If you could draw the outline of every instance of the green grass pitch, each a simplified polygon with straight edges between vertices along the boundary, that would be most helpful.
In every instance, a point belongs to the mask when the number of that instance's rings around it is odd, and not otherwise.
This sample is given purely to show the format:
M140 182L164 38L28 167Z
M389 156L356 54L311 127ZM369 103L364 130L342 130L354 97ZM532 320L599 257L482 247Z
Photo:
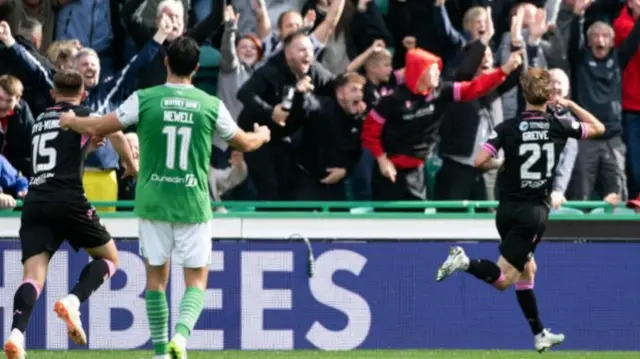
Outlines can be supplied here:
M636 359L640 358L640 352L586 352L558 351L539 354L534 351L481 351L415 350L396 351L388 350L358 350L354 351L333 352L317 351L210 351L204 352L192 351L188 353L190 359L338 359L470 359L524 359L528 358L553 359ZM151 359L154 355L149 351L100 351L85 350L81 351L28 351L29 359Z

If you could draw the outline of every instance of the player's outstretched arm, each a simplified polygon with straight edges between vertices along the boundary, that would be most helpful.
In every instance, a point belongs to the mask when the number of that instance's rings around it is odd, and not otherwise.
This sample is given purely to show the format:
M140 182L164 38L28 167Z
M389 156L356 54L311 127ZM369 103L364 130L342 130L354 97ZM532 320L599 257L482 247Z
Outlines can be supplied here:
M251 152L256 150L266 143L270 141L270 130L265 126L259 126L258 124L254 124L254 132L246 132L238 128L233 136L227 141L233 148L242 152Z
M73 131L91 136L105 136L122 130L123 126L115 113L113 113L99 117L89 116L91 117L77 117L73 111L69 111L60 115L60 127L63 128L72 129Z
M605 131L605 126L593 115L588 111L583 108L574 102L570 100L565 100L565 103L560 104L566 107L573 113L575 117L581 121L585 132L582 137L583 139L597 137L601 136Z

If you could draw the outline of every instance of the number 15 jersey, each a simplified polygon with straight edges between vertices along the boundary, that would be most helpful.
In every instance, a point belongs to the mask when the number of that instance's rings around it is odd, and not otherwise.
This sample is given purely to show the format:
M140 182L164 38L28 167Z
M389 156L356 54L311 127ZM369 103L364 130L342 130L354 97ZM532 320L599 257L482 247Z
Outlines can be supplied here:
M535 111L526 111L516 117L499 124L491 134L487 142L482 145L485 149L495 156L500 149L504 150L505 161L498 173L499 201L521 201L533 203L547 203L552 189L553 179L560 155L569 137L580 139L585 138L587 134L586 125L566 117L560 117L554 114Z
M59 103L54 106L46 109L34 122L32 129L31 147L32 151L31 158L33 169L33 176L30 181L28 194L25 199L25 203L32 202L41 202L85 200L82 178L88 139L80 134L71 130L64 130L59 127L60 114L71 110L79 117L90 116L91 110L87 108L66 103Z
M224 104L218 99L190 85L165 84L134 92L115 112L124 128L137 123L137 133L139 140L139 172L136 185L135 212L139 217L147 220L177 223L204 223L212 218L208 180L213 137L216 133L225 141L234 136L238 128Z

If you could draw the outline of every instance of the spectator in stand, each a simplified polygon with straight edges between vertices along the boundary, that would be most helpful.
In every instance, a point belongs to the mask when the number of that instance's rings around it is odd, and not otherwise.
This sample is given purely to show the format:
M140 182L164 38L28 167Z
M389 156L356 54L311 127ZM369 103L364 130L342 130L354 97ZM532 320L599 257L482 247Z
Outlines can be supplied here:
M631 48L632 50L631 58L624 69L622 77L622 115L623 137L627 148L626 159L629 192L628 194L630 198L634 198L638 196L640 192L640 72L640 52L636 46ZM614 43L616 47L620 47L623 43L625 39L631 35L640 14L640 0L628 0L626 5L622 10L618 18L614 21L613 26L615 34Z
M335 92L330 96L315 96L312 92L311 77L305 77L297 82L291 117L302 118L305 123L302 129L300 145L296 150L294 157L295 165L293 179L293 199L304 201L339 201L346 200L345 178L355 167L361 156L361 141L360 137L362 122L366 105L363 100L363 88L367 79L356 73L347 73L339 76L334 80Z
M283 44L284 50L275 55L254 73L238 92L237 97L244 105L238 121L241 128L252 128L254 121L271 129L271 141L260 149L246 155L250 176L256 188L258 200L286 200L291 198L291 177L293 149L291 136L301 127L300 119L291 116L284 105L289 90L293 91L299 79L309 76L317 94L331 94L332 90L331 86L332 75L319 63L314 62L313 45L311 39L303 28L285 37Z
M20 80L10 75L2 75L0 78L0 153L8 159L11 164L21 172L23 176L30 177L33 173L31 163L31 128L33 125L33 117L26 102L22 100L24 89Z
M436 30L435 35L440 38L447 58L452 60L445 64L446 68L445 73L451 73L456 69L465 53L463 50L466 44L477 40L482 42L485 46L489 46L495 31L490 7L485 8L478 6L473 7L466 11L463 18L463 26L464 32L460 32L454 28L449 17L445 4L446 0L436 0L434 4L435 8L433 22Z
M640 23L636 23L631 32L618 47L614 49L614 31L610 25L599 21L592 24L587 31L587 43L585 44L583 28L585 10L590 5L590 1L578 0L575 4L574 11L575 17L572 23L569 52L573 73L573 99L602 122L607 129L601 137L579 142L580 150L572 188L569 195L570 200L590 200L594 193L598 193L600 198L616 195L626 200L625 155L626 149L622 137L622 113L621 109L622 93L622 73L640 44Z
M204 20L193 27L185 31L184 15L186 10L182 2L175 0L164 0L159 3L157 10L157 17L156 28L146 26L142 23L137 21L133 15L134 11L142 4L144 0L129 0L122 9L125 26L138 48L143 48L157 30L160 19L165 16L171 20L173 27L165 39L162 43L163 47L159 54L155 56L152 62L139 74L136 89L143 89L154 86L164 84L166 79L166 69L164 65L164 55L167 44L180 36L185 35L192 38L200 45L204 44L206 40L212 36L222 22L223 7L216 9ZM223 0L215 3L224 4Z
M115 71L115 60L112 45L115 35L113 22L119 22L119 17L113 17L110 0L74 1L66 0L58 1L61 7L56 16L55 35L55 40L77 40L81 43L83 47L91 49L97 54L101 68L99 80L104 80L114 75Z
M370 150L377 159L379 170L374 172L372 183L373 199L385 201L406 200L426 200L426 189L423 166L424 162L435 142L442 120L442 115L449 103L470 101L484 96L490 91L502 83L508 75L519 67L522 61L520 52L514 52L501 68L481 75L468 82L441 82L442 59L421 49L414 49L407 53L405 72L405 84L401 86L392 94L381 99L375 108L369 112L364 124L362 137L364 146Z
M331 72L337 74L345 72L351 61L361 53L367 50L376 38L391 44L392 38L376 5L372 0L359 0L355 1L347 0L339 20L318 60ZM302 13L314 12L316 17L315 24L323 24L328 12L330 0L308 0L303 9Z
M22 84L19 79L10 75L2 75L0 78L0 153L7 158L12 165L26 177L31 177L32 173L31 156L31 131L34 120L28 105L22 98L24 89Z
M39 92L40 84L32 77L30 72L21 62L10 54L8 49L2 48L0 51L0 74L10 74L20 79L24 87L24 99L27 103L35 117L42 113L49 104L46 96ZM45 71L52 71L52 65L47 59L40 54L40 42L42 37L41 26L33 19L24 18L23 22L16 29L15 41L21 45L27 51L25 52L40 63Z
M261 9L259 15L257 11L258 29L258 34L268 33L267 37L263 39L264 56L265 60L269 59L283 48L283 39L303 28L313 28L316 21L316 12L312 10L307 13L304 18L297 10L289 10L284 12L278 17L277 26L277 31L272 31L270 19L266 14L266 8L263 1L262 5L257 8ZM312 43L314 54L317 58L325 47L334 31L339 21L345 5L345 0L334 0L328 8L325 18L321 22L312 32L309 37Z
M239 88L246 82L256 69L256 64L262 60L262 42L254 34L247 34L241 37L237 37L237 24L239 20L239 15L235 13L231 6L226 6L224 16L225 26L220 49L221 54L220 69L217 88L218 96L226 105L233 119L237 121L239 115L242 109L242 104L236 97ZM226 168L232 154L227 143L216 135L213 140L214 147L212 155L212 166L221 171ZM248 179L239 185L220 192L218 195L226 194L236 200L249 200L254 199L255 193ZM243 180L248 177L244 175Z
M27 179L21 175L3 155L0 155L0 194L0 208L12 208L16 206L15 200L12 198L18 198L22 199L27 193L29 183Z
M552 186L551 200L553 208L557 208L565 202L565 193L570 182L578 154L579 142L573 138L567 138L565 146L559 158ZM549 72L553 86L551 102L555 104L558 99L568 99L570 91L570 82L566 73L560 69L551 69ZM570 110L564 107L547 106L547 111L552 114L557 118L567 117L574 121L578 121Z
M386 48L384 40L376 40L368 49L353 60L347 68L347 72L360 72L364 75L366 82L363 90L364 94L364 101L367 109L373 108L382 97L389 95L394 91L396 87L404 81L404 69L393 71L392 65L392 53ZM372 201L371 186L371 181L374 168L375 159L368 149L364 148L359 162L350 174L348 179L350 186L351 194L354 200L361 201Z
M106 113L112 111L132 93L136 76L139 70L145 68L155 57L160 47L174 26L173 22L166 16L162 16L161 25L154 37L129 64L126 68L114 76L104 81L100 81L101 64L97 53L91 49L84 48L76 55L75 62L76 68L83 76L85 87L89 92L83 104L97 113ZM119 160L117 154L110 142L106 140L104 145L98 148L87 157L85 172L83 179L87 198L94 201L117 201L117 190L118 186L116 173L119 167ZM40 63L27 53L23 47L16 43L7 24L0 22L0 41L8 48L11 55L29 69L31 77L35 83L39 84L38 94L43 97L47 96L48 100L52 103L50 96L52 85L50 73L44 70ZM114 211L115 207L107 207L100 210Z
M221 201L224 195L238 186L246 180L248 173L247 163L244 160L244 153L237 151L232 151L230 156L229 165L225 168L217 168L211 165L209 172L209 185L210 187L212 200L217 201ZM226 209L223 207L219 207L215 209L219 212L226 213Z

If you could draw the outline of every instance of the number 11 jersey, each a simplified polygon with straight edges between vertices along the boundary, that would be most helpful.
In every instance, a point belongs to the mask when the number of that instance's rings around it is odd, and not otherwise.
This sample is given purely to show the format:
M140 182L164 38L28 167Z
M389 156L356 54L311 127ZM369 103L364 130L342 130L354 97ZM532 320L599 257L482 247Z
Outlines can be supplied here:
M535 111L525 111L515 118L505 121L497 126L491 134L487 142L482 145L485 149L495 156L499 150L503 148L505 160L499 171L498 177L499 201L515 201L547 204L552 189L553 179L560 155L569 137L580 139L585 138L587 134L587 126L568 117L560 117L554 114Z
M74 131L60 129L59 124L60 114L71 110L79 117L90 116L91 110L87 108L66 103L59 103L54 106L46 109L34 122L32 127L31 148L31 160L33 168L33 175L29 184L29 190L24 202L47 202L80 200L86 201L82 181L88 138Z
M216 97L209 95L191 85L173 84L166 84L134 92L115 112L124 128L136 124L139 141L139 172L136 185L135 212L141 219L174 223L204 223L212 218L208 180L213 137L216 134L226 141L234 136L238 128L225 105Z

